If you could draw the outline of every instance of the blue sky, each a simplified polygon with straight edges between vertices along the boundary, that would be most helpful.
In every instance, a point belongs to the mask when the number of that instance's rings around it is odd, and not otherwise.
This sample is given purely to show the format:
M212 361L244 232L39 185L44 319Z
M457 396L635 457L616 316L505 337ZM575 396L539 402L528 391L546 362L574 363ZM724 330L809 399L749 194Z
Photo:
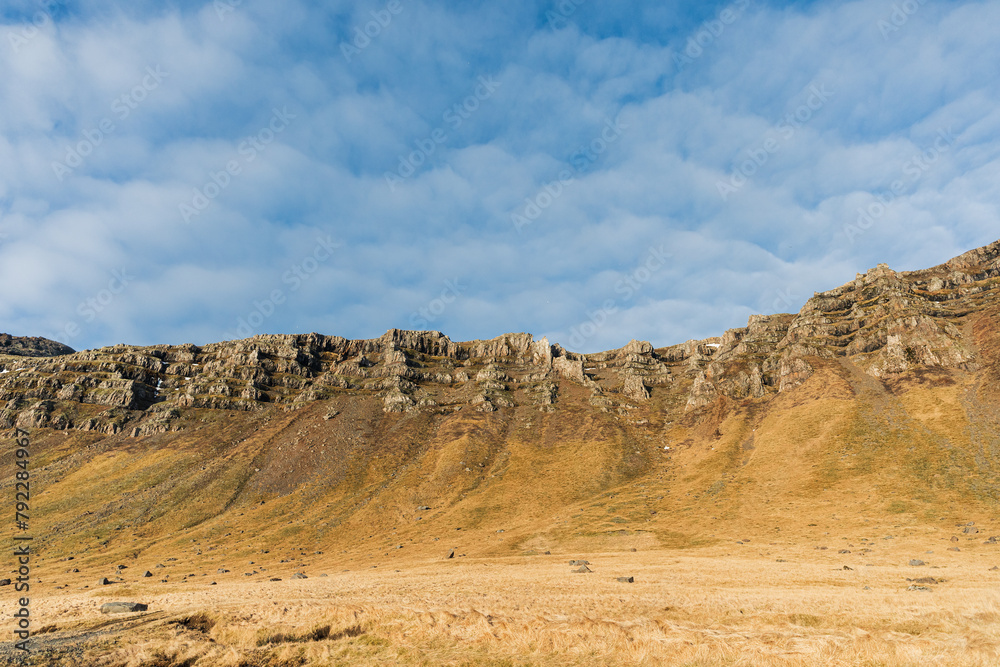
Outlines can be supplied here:
M588 0L447 3L413 0L308 3L292 1L112 2L15 0L0 11L0 318L7 333L50 337L80 349L119 343L205 343L262 333L323 333L355 338L375 337L392 327L440 330L459 341L523 330L581 352L611 349L635 338L666 346L743 326L751 313L796 312L813 292L839 286L882 261L899 270L923 268L1000 238L1000 74L1000 2L973 2L600 2Z

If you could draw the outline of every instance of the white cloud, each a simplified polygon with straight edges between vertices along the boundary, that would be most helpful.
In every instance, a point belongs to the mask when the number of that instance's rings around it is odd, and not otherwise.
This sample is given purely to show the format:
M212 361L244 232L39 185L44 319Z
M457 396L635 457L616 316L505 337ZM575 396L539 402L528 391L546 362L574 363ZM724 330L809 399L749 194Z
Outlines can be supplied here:
M806 9L756 3L679 72L673 59L698 25L655 7L583 9L564 29L539 26L533 3L457 9L438 2L412 2L350 63L339 45L379 7L344 2L325 7L247 1L221 19L208 2L197 9L115 12L52 23L17 50L0 48L0 259L0 277L16 287L0 303L12 334L55 334L125 265L137 278L68 343L78 347L120 342L209 342L230 334L274 289L286 290L287 301L262 321L258 331L312 331L359 337L413 324L413 315L440 295L444 281L459 279L467 288L428 324L458 339L525 330L565 343L611 298L615 308L591 336L578 337L580 350L616 347L637 336L665 345L743 325L751 312L797 309L814 290L829 289L879 262L913 269L994 240L1000 198L996 55L1000 47L982 27L1000 21L1000 6L990 2L928 3L884 38L878 22L890 16L891 3L814 3ZM626 126L548 202L544 190L617 117ZM320 235L345 244L293 291L281 276L310 252ZM69 176L58 179L52 167L108 116L116 125ZM392 192L383 178L439 128L447 138ZM187 225L178 210L233 160L241 169ZM248 161L240 142L266 130L274 109L287 107L297 117ZM616 289L662 243L673 259L630 294ZM470 95L482 75L501 84L454 128L443 113ZM122 120L111 103L136 88L156 65L169 74ZM844 232L895 180L905 186L859 235ZM509 219L527 200L547 203L536 220L518 233ZM760 163L725 200L718 188L757 155ZM950 129L956 138L922 167L912 161Z

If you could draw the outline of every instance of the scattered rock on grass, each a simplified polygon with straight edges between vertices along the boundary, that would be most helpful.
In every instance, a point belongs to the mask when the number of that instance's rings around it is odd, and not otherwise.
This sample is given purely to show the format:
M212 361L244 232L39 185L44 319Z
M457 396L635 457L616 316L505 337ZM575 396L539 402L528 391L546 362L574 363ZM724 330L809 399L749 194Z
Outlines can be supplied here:
M125 613L145 611L148 609L148 605L142 603L132 602L110 602L102 605L101 608L101 613Z

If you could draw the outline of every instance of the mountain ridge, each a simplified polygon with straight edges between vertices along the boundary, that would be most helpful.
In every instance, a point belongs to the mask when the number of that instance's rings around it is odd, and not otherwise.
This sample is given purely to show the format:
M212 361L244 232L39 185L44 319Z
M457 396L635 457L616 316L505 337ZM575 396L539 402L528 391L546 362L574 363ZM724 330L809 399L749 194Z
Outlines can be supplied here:
M898 273L881 264L840 287L814 294L797 314L750 315L747 326L726 331L720 336L654 349L650 343L635 340L618 349L597 353L575 353L526 333L508 333L493 339L455 342L439 331L390 330L380 338L355 340L318 334L268 335L204 345L113 346L90 350L11 359L0 355L0 399L8 402L0 416L0 425L100 428L114 433L123 424L151 412L155 423L139 429L136 434L160 430L172 410L191 407L254 410L266 404L300 403L353 389L381 394L388 412L435 406L437 389L471 381L455 362L518 365L527 384L568 378L593 390L595 405L606 408L614 404L608 393L639 401L649 400L650 390L691 375L685 411L704 407L721 395L737 399L783 392L800 385L813 371L809 359L847 356L875 377L893 376L914 368L973 368L977 363L969 342L953 323L990 303L1000 282L1000 240L928 269ZM478 391L466 398L481 411L516 405L497 370L479 369L477 373ZM72 403L99 405L126 411L112 414L106 423L77 419L72 408L53 418L51 408ZM7 338L38 346L43 339ZM22 420L26 399L37 400Z
M389 331L378 339L354 340L317 334L271 335L202 346L115 346L52 357L0 356L0 429L26 429L32 441L32 507L42 576L52 576L71 555L87 577L114 561L174 558L191 571L229 567L236 556L258 562L299 549L323 552L329 566L380 566L404 559L439 559L446 545L485 557L636 548L710 548L739 539L820 543L826 533L850 535L911 530L935 534L972 519L989 531L1000 497L1000 242L924 271L898 273L880 265L839 288L814 294L797 314L760 315L718 337L659 348L641 340L597 354L578 354L525 333L457 343L440 332ZM0 453L0 486L13 492L13 449Z

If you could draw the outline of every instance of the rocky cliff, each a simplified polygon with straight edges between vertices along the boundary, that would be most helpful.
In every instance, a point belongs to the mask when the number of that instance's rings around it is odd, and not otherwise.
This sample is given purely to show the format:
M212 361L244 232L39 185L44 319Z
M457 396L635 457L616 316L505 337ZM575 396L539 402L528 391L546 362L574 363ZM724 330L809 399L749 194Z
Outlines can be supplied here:
M727 331L720 337L656 349L648 342L633 341L619 349L597 354L577 354L524 333L508 334L489 340L456 342L439 332L390 330L378 339L352 340L326 335L268 335L207 345L117 346L78 352L44 339L0 337L0 426L90 430L137 435L169 431L182 411L191 408L257 411L273 406L294 406L338 396L374 396L381 401L386 412L477 410L483 413L529 405L546 412L559 403L560 383L570 383L589 391L593 408L622 414L657 397L662 409L680 414L705 408L723 397L736 400L760 399L796 388L811 376L817 360L845 358L874 378L888 379L918 369L940 368L974 370L981 363L966 326L969 315L996 305L1000 283L1000 245L999 241L927 270L897 273L882 264L841 287L814 295L797 314L753 315L745 327Z

